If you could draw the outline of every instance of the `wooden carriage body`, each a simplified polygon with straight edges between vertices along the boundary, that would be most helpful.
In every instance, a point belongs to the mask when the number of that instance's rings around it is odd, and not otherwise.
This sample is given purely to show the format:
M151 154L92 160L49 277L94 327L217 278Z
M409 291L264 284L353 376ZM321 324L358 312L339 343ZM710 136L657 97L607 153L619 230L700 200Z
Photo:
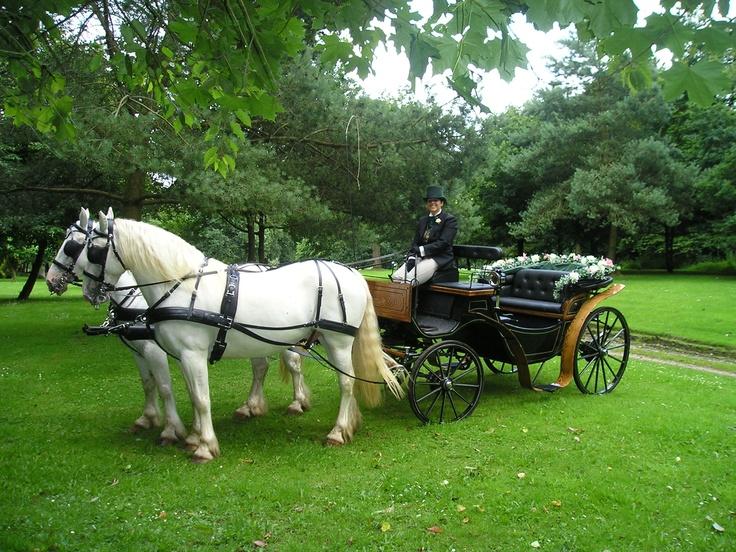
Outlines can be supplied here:
M502 285L472 278L468 281L434 282L417 287L407 283L368 279L368 283L384 335L385 350L406 366L414 364L428 348L441 347L442 342L452 342L456 348L466 348L495 372L516 372L521 386L538 391L554 391L566 386L574 379L581 390L598 394L611 391L619 381L628 358L629 338L628 327L622 315L614 309L599 307L600 303L623 288L622 284L613 284L611 278L587 282L566 289L559 300L553 296L556 281L567 273L562 271L524 268L517 271ZM476 246L455 246L456 259L489 264L501 256L499 248ZM560 370L556 380L551 382L536 382L528 366L548 360L560 355ZM580 366L598 362L602 370L610 375L599 383L597 373L592 384L579 374ZM600 344L607 337L615 337L622 348L615 361L605 358L610 353ZM605 315L605 325L611 318L616 336L587 327L592 323L600 325L599 317Z

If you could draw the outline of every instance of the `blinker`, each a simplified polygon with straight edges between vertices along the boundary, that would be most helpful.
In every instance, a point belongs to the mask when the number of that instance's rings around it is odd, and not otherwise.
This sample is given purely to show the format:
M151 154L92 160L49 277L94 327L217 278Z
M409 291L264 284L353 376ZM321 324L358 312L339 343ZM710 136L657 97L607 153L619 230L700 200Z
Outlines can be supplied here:
M63 249L64 254L73 260L76 261L84 248L85 244L70 239L65 242Z
M108 248L107 246L103 247L89 244L88 249L87 253L89 261L95 264L104 265L107 256Z

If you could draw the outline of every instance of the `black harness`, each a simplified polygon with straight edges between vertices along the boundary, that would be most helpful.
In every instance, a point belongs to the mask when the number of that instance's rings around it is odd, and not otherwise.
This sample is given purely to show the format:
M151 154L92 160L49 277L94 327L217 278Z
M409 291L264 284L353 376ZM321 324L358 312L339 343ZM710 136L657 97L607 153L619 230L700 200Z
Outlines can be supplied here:
M302 324L276 327L249 324L236 321L240 272L246 272L241 265L229 265L226 270L226 283L219 313L195 308L198 287L203 276L217 274L218 270L203 272L209 259L205 258L197 273L174 281L170 280L121 288L117 288L104 281L108 252L111 247L121 266L126 268L114 243L113 221L109 218L107 234L92 230L99 237L107 237L106 246L93 245L90 238L88 245L88 260L102 267L98 276L84 271L85 276L103 284L107 291L119 291L170 282L176 282L160 299L143 311L111 306L111 315L103 326L91 328L85 327L87 335L104 335L115 333L129 339L154 339L154 326L156 322L177 320L195 322L218 328L218 332L209 359L210 364L221 359L227 347L226 337L229 330L233 329L257 340L273 345L287 347L295 345L294 343L278 341L260 334L265 331L285 331L306 328L322 329L355 336L358 328L348 324L345 304L340 282L332 268L324 260L314 260L318 276L315 316L313 320ZM324 320L321 316L323 296L323 279L322 266L326 267L334 279L336 285L342 321ZM171 296L185 279L197 278L188 307L165 307L159 306ZM315 341L314 334L308 341Z

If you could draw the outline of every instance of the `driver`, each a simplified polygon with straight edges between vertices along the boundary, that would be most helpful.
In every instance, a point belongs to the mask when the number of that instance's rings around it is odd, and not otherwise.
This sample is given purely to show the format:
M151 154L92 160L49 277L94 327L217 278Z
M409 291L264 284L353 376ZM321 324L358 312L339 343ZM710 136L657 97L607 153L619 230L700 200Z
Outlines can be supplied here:
M424 197L428 214L419 219L417 229L405 262L390 277L395 282L410 282L414 285L420 285L429 281L437 270L450 266L454 261L452 245L457 231L457 221L455 217L444 210L446 199L441 188L437 186L429 186Z

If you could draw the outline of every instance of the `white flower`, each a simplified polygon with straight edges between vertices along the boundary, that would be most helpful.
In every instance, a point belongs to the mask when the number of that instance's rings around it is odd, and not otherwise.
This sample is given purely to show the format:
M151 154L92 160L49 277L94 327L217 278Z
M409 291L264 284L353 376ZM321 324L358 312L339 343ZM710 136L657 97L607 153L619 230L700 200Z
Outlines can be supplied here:
M533 254L531 257L531 262L536 263L540 261L540 256L536 254Z
M591 265L588 267L587 268L589 275L595 275L598 271L599 273L600 267L596 264L592 265Z
M571 283L575 283L579 281L580 277L580 273L574 271L569 274L568 278Z

